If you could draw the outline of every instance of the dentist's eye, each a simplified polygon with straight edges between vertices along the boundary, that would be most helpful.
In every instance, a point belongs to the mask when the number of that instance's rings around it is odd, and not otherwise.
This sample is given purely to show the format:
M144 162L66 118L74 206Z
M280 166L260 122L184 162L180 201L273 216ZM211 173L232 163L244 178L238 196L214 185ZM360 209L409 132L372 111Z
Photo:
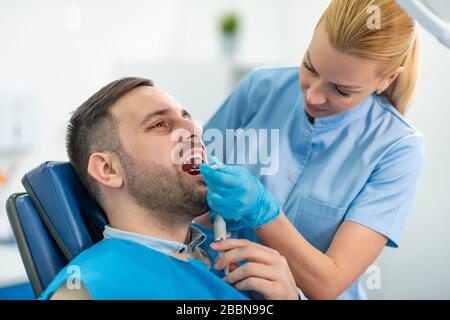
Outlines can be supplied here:
M352 95L349 93L344 92L337 87L335 87L335 89L338 93L339 94L344 97L349 97Z
M310 73L315 74L316 74L315 70L314 70L305 62L303 62L303 65Z
M336 91L342 96L347 98L351 96L351 95L352 94L348 93L342 91L337 88L336 87Z

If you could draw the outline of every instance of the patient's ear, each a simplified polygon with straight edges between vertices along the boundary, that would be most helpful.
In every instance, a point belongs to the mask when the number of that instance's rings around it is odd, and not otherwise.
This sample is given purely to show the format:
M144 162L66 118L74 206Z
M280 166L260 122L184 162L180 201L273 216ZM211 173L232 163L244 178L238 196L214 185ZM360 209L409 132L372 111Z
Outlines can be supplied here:
M115 154L109 153L104 153L98 152L91 155L88 162L88 174L92 177L99 183L108 187L113 188L120 188L124 182L123 177L122 170L119 159Z

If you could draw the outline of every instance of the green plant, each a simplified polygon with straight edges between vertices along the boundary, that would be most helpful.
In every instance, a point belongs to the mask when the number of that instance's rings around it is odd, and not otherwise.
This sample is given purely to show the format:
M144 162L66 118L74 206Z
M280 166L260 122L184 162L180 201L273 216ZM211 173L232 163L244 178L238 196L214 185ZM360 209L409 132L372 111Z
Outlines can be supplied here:
M228 35L234 35L236 34L239 27L239 19L238 17L235 13L231 12L222 16L221 21L221 27L223 34Z

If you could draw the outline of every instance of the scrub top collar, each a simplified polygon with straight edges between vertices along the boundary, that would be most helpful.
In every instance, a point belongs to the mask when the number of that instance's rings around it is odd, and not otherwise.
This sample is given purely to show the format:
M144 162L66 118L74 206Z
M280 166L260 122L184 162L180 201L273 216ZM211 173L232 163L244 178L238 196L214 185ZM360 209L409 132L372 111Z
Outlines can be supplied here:
M165 254L187 253L191 253L206 240L206 235L199 229L191 225L190 228L191 241L187 244L153 237L131 232L121 230L113 228L106 224L103 234L105 239L112 238L126 240L138 243Z
M302 98L299 98L299 101L302 107L302 118L303 122L307 124L311 128L317 129L322 128L335 128L340 126L356 118L361 115L365 114L372 104L373 95L370 96L357 105L357 106L346 112L335 115L324 117L319 118L315 118L314 124L310 123L303 104Z

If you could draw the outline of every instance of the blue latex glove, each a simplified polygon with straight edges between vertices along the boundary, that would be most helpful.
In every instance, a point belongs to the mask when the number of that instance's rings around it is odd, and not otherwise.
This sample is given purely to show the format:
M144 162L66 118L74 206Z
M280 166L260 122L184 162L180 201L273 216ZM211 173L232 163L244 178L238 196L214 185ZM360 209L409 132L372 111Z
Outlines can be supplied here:
M209 166L216 165L223 165L223 164L219 159L214 156L208 154L207 156L208 158L208 162Z
M210 165L200 164L200 170L205 182L208 187L207 201L211 211L219 214L227 221L227 230L237 230L245 227L249 227L255 229L274 220L281 213L281 206L278 200L262 185L260 181L244 168L239 166L230 166L222 164L214 159ZM209 166L215 164L220 166L214 169Z

